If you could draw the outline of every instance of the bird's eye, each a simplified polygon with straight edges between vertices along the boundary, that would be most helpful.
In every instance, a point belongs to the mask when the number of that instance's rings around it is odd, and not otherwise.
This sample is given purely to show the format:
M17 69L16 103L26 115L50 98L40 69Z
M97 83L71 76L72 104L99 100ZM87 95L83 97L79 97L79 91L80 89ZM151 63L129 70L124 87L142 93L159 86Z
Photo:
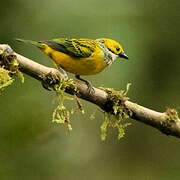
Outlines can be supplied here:
M118 51L121 49L118 47L115 49Z

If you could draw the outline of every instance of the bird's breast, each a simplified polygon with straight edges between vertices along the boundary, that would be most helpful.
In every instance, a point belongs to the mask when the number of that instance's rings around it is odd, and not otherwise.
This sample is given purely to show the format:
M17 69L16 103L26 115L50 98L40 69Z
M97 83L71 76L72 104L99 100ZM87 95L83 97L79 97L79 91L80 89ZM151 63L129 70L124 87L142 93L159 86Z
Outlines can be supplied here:
M47 47L44 51L44 53L50 56L50 57L55 63L66 71L74 74L81 75L90 75L95 74L101 72L106 66L107 68L107 63L105 62L104 55L103 51L101 49L97 49L90 57L84 58L79 58L73 57L64 53L57 51L56 51L49 47Z

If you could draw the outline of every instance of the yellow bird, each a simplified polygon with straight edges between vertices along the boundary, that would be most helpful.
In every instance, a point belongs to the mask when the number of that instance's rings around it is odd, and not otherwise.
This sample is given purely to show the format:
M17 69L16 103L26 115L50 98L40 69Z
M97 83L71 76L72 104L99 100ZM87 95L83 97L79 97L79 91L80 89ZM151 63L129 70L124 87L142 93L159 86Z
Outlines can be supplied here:
M113 63L118 57L128 59L128 57L125 53L123 47L117 41L110 39L106 38L94 39L96 40L90 39L81 39L61 38L56 39L40 41L33 41L29 40L17 39L19 41L27 42L33 44L46 54L55 62L61 73L67 76L66 71L75 74L75 77L80 80L85 82L90 90L92 89L91 83L81 78L80 75L91 75L96 74L100 72Z

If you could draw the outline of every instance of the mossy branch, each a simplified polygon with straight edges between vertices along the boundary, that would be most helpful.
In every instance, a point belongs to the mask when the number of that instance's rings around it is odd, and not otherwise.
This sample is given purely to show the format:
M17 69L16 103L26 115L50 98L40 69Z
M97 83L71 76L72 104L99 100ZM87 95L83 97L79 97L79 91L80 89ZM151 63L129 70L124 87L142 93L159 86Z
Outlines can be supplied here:
M76 80L74 86L69 86L65 88L65 92L72 95L76 95L79 98L83 99L92 103L98 106L106 112L112 114L116 114L118 110L115 105L119 104L119 106L123 107L123 112L119 112L127 114L133 119L151 126L159 130L163 133L167 135L171 135L180 138L180 120L177 113L175 109L168 109L164 112L158 112L139 105L130 101L126 98L121 97L115 90L111 91L110 89L94 88L94 94L89 94L87 90L87 86L83 83ZM65 78L57 69L53 68L47 67L25 57L13 51L10 46L4 44L0 44L0 65L6 68L3 64L3 58L2 54L6 53L6 58L10 58L15 57L19 65L19 70L24 73L44 83L47 83L46 75L52 75L52 77L56 77L54 82L54 84L58 83Z

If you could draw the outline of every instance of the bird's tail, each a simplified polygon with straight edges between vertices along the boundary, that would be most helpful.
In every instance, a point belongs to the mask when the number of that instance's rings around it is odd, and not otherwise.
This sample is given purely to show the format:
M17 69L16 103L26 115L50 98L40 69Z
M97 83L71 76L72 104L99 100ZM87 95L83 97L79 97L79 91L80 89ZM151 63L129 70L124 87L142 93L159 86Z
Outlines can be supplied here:
M40 42L37 41L27 40L16 38L17 41L31 44L41 49L43 49L45 47L45 43L44 45L43 43L39 41Z

